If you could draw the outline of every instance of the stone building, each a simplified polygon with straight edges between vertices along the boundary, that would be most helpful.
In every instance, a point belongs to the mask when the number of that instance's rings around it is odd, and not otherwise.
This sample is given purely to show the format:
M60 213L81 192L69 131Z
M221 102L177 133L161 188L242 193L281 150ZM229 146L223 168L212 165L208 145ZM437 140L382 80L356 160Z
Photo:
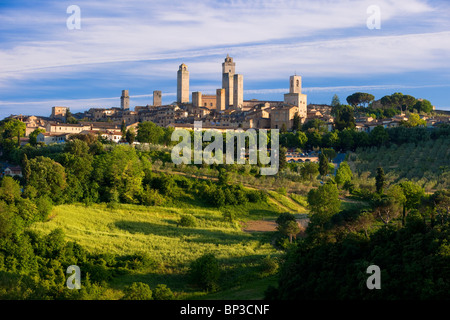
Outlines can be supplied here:
M59 120L64 121L66 120L66 114L68 109L69 109L68 107L58 106L53 106L52 109L51 118L55 120Z
M293 124L293 119L295 114L299 113L299 108L298 106L286 104L282 107L277 108L273 108L270 112L270 125L272 129L282 129L284 126L288 130L292 128Z

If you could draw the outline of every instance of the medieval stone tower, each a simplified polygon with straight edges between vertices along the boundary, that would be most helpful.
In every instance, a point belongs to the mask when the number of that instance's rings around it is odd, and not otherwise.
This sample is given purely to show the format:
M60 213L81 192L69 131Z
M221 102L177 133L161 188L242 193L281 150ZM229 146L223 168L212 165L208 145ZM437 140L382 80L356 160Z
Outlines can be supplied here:
M128 90L122 90L121 103L121 109L126 110L130 109L129 108L129 94Z
M180 103L189 103L189 72L187 67L184 63L179 66L179 69L177 73L177 102Z
M284 102L291 105L298 106L298 110L299 116L305 120L307 116L307 95L302 93L302 81L301 76L293 75L295 76L290 76L290 80L289 93L284 95Z
M293 75L295 76L290 76L290 89L289 93L296 93L301 94L301 76Z
M162 92L157 90L156 90L154 91L153 92L153 106L161 106L162 104Z
M222 64L222 88L225 89L225 108L227 109L233 106L234 85L235 65L232 58L227 54L227 56Z
M233 86L234 90L233 99L233 105L235 109L242 109L243 105L243 75L239 74L235 74L234 77L233 82L234 82Z

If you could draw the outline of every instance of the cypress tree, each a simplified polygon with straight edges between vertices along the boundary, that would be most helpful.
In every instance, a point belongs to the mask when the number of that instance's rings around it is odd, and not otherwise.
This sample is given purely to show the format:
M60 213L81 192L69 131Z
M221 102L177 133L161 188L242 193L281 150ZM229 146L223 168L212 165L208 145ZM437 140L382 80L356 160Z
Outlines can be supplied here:
M384 171L382 167L378 167L377 169L376 182L376 192L380 194L384 193L383 192L384 187L385 183L385 175Z

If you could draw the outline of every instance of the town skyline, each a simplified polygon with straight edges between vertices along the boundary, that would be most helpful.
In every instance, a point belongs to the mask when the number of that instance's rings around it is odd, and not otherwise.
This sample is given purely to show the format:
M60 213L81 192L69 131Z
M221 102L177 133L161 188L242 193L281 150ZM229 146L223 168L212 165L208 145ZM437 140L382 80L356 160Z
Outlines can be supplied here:
M1 26L0 107L0 119L16 113L45 116L52 106L64 105L77 112L93 107L108 108L120 106L120 91L129 89L130 107L151 104L153 90L162 90L164 105L176 101L176 71L181 63L188 65L191 75L190 92L201 91L206 94L214 94L221 82L220 64L227 53L239 62L240 72L245 78L244 99L279 100L285 92L289 75L298 74L304 78L303 88L311 104L329 104L336 93L344 104L347 96L358 91L372 93L376 99L398 92L429 100L440 110L450 110L450 102L446 94L450 85L450 51L449 4L443 1L406 0L400 1L357 1L345 0L331 3L320 1L263 1L251 2L233 1L224 3L214 1L174 2L169 5L163 1L132 1L126 4L116 1L101 5L82 0L74 4L79 13L66 3L48 1L38 4L30 4L20 1L4 1L0 6L0 17L5 23ZM371 10L372 5L379 9L380 28L368 28L374 14Z

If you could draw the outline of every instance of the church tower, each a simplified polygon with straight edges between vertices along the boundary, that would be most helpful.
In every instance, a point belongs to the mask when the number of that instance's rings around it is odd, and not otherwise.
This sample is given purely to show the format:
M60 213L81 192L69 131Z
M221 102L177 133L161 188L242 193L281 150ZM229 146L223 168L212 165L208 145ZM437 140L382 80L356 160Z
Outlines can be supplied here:
M289 93L284 95L284 103L292 105L298 107L298 114L302 119L303 123L306 119L307 115L307 95L302 93L302 81L301 76L294 75L290 77L289 81L290 79Z
M301 85L302 81L301 76L293 75L294 76L290 76L290 89L289 93L296 93L301 94Z
M189 103L189 72L186 65L184 63L179 66L179 69L177 73L177 102L180 103Z
M234 86L235 64L232 57L231 59L227 53L227 56L222 64L222 88L225 89L225 105L226 109L230 108L233 104Z

